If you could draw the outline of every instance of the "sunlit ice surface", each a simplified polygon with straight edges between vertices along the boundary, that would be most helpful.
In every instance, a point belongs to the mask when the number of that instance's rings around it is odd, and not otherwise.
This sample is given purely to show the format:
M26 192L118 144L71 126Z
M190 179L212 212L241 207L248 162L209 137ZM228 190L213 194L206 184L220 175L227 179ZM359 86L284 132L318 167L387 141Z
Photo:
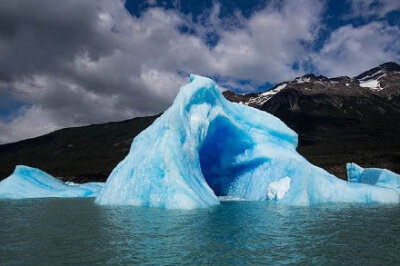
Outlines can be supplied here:
M155 207L169 209L190 209L208 207L220 204L219 196L238 198L253 201L269 201L281 205L309 206L327 203L399 203L400 199L399 192L392 189L359 183L350 183L339 179L322 169L311 164L296 151L298 135L279 119L265 112L243 105L226 101L213 80L191 74L190 83L181 88L171 107L148 128L136 137L132 143L129 154L113 170L100 194L96 199L96 203L103 205L129 205Z

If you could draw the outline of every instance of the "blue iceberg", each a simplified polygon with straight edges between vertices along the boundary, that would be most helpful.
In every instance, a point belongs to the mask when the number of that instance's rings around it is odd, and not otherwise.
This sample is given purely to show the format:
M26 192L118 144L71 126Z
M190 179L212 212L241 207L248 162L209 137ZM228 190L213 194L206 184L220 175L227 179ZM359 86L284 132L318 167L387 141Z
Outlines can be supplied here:
M117 165L110 175L103 189L96 199L96 203L107 205L126 205L145 206L172 209L189 209L205 207L219 204L219 196L257 201L270 201L278 204L307 206L325 203L352 202L361 203L399 203L400 197L398 192L390 189L358 183L348 183L311 164L296 151L298 136L280 120L272 115L244 105L229 102L222 95L212 80L204 77L191 75L189 84L182 87L171 107L148 128L136 137L132 143L130 151L126 158Z
M386 169L376 168L363 168L358 165L354 163L348 163L346 165L348 181L354 183L363 183L383 187L394 189L400 193L400 175L397 174Z
M37 198L52 197L96 197L104 184L95 182L83 184L77 184L70 182L65 183L38 169L22 165L18 165L12 175L8 177L0 182L0 198L7 199Z

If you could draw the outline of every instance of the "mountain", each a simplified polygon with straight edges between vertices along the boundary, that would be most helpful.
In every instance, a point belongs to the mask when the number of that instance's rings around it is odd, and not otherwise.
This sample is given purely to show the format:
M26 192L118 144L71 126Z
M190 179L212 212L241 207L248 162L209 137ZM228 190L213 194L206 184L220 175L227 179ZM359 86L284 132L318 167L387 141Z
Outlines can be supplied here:
M278 117L299 134L299 152L313 163L344 179L346 175L346 162L356 162L365 167L375 167L386 168L400 173L400 66L392 61L369 70L353 78L345 76L330 78L310 74L278 84L268 91L260 93L238 94L228 91L223 93L228 100L248 105L273 114ZM11 174L17 164L23 164L39 168L63 179L77 182L104 181L116 164L126 156L133 138L152 123L159 116L149 116L118 122L63 129L43 136L14 143L0 145L0 180Z
M43 136L8 144L0 145L0 180L11 174L17 164L21 164L39 168L47 172L56 177L59 177L65 181L73 181L82 183L92 181L105 181L113 168L125 157L129 150L133 138L150 125L159 116L151 116L147 117L140 117L124 121L79 127L62 129Z
M367 167L377 167L386 168L399 172L400 168L400 65L390 62L381 65L352 78L345 76L330 78L310 74L277 85L267 92L241 95L230 92L224 92L225 97L232 101L240 102L271 113L278 117L299 134L300 144L298 150L310 161L341 177L345 177L345 163L352 161L358 162Z

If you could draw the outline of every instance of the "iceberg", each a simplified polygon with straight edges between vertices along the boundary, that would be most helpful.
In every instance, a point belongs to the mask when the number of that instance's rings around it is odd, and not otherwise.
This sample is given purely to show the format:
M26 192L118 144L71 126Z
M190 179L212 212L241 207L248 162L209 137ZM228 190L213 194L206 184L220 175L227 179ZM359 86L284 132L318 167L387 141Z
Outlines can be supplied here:
M70 182L65 183L38 169L22 165L18 165L13 173L8 177L0 182L0 199L14 199L33 198L56 197L95 197L103 187L104 183L93 182L84 184L77 184Z
M348 181L354 183L363 183L377 186L382 187L394 189L400 193L400 175L390 171L386 169L376 168L363 168L358 165L354 163L347 163L346 165Z
M230 102L225 99L212 80L201 76L190 75L190 83L181 88L171 107L150 126L133 140L129 153L115 168L110 175L103 189L94 202L103 205L125 205L144 206L171 209L189 209L206 207L220 204L219 198L237 198L255 201L268 201L278 204L308 206L326 203L351 202L360 203L399 203L400 199L399 193L391 189L358 183L350 183L339 179L320 168L311 164L296 151L298 135L277 118L272 115L254 108Z

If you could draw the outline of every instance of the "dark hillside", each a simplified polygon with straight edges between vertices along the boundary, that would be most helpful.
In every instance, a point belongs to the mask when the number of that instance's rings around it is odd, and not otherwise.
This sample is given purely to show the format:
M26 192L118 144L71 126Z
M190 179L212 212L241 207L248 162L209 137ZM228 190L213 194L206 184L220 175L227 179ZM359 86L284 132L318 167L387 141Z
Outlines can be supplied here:
M309 74L291 81L278 84L271 90L263 93L237 94L227 91L223 95L230 101L245 104L273 114L278 117L299 134L299 152L313 163L340 177L345 178L345 163L355 162L365 167L377 167L386 168L400 173L400 65L390 62L381 65L365 72L354 78L345 76L330 78ZM115 166L127 153L133 138L152 123L157 116L130 119L126 121L64 129L39 137L10 144L0 145L0 179L7 177L18 163L43 169L53 175L78 182L95 181L104 181Z
M66 180L71 180L79 182L94 181L104 181L116 164L124 158L128 152L132 139L144 129L148 127L158 116L153 116L149 117L140 117L125 121L71 128L62 129L46 135L14 143L4 145L0 145L0 174L1 180L12 173L16 164L24 164L30 166L39 168L55 176L60 177Z

